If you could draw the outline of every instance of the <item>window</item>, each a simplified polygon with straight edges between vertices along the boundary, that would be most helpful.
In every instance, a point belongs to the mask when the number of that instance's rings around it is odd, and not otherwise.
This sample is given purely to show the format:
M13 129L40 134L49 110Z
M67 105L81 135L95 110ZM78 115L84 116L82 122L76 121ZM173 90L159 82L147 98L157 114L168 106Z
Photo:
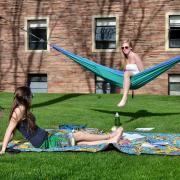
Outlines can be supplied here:
M28 35L27 39L28 37L28 50L47 50L47 20L45 19L41 19L35 20L29 19L31 20L27 20L27 25Z
M96 21L95 36L95 44L96 49L115 49L116 47L116 18L112 18L114 17L110 18L96 18L95 23Z
M48 92L47 79L47 74L28 74L28 86L32 89L30 90L34 93L41 93Z
M116 87L108 82L107 82L103 79L97 76L96 77L96 81L95 79L96 87L96 94L106 94L115 93L116 91Z
M177 75L169 75L169 95L180 95L180 75L176 74Z
M180 48L180 15L169 15L169 48Z
M119 46L118 48L119 42L118 44L119 40L119 16L117 15L109 15L107 16L93 16L92 19L92 25L93 23L92 30L92 51L95 52L118 52L119 50Z

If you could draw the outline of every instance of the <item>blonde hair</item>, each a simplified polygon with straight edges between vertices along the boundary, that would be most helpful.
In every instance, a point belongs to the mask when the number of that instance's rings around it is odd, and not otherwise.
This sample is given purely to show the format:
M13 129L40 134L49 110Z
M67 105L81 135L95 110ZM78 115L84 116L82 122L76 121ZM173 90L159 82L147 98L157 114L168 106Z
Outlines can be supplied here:
M124 58L121 62L121 64L120 69L124 69L127 63L127 55L123 53L124 57ZM122 41L122 44L127 43L129 46L130 47L132 48L133 45L131 40L130 39L126 39Z
M133 45L131 40L129 39L125 39L127 40L123 40L122 44L127 43L128 43L131 48Z

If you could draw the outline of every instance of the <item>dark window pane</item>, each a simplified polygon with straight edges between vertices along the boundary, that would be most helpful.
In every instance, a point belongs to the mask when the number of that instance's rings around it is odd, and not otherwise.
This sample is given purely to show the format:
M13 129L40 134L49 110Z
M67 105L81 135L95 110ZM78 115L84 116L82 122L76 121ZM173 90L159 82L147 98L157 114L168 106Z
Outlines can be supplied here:
M32 82L47 82L47 75L30 75L29 80Z
M180 28L170 28L170 30L169 35L170 39L180 39Z
M116 31L115 27L96 27L96 35L95 40L98 41L115 41L116 37Z
M174 48L179 48L180 46L180 28L171 28L169 32L169 47Z
M180 48L180 26L179 22L180 20L179 18L180 16L170 16L170 20L169 24L170 22L169 27L170 25L169 34L169 47L172 48Z
M114 18L97 18L96 20L95 37L95 48L98 49L115 49L116 47L116 19Z
M116 43L115 42L105 41L96 41L96 49L115 49L116 47Z
M29 49L32 50L46 50L47 48L47 32L46 28L29 28Z

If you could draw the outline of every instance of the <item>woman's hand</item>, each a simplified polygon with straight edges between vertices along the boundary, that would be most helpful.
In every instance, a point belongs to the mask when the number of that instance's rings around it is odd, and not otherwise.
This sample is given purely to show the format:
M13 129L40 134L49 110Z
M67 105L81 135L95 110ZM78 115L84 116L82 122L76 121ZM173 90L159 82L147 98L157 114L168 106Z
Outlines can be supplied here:
M1 155L5 154L5 151L1 150L0 152L0 156Z

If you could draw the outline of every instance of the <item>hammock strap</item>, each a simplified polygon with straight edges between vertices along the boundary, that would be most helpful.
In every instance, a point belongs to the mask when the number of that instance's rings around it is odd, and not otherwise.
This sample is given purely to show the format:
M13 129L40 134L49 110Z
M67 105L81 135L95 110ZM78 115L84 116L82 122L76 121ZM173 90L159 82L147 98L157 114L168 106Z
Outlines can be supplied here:
M132 100L134 97L134 90L132 90Z

